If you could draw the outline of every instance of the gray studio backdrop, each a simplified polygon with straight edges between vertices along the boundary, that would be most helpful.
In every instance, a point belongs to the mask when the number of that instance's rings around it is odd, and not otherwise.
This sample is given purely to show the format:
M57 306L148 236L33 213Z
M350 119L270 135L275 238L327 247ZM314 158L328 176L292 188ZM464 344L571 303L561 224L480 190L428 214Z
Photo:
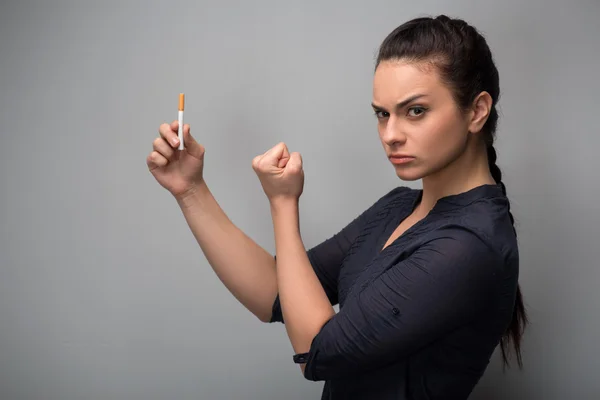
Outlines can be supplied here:
M206 181L232 221L268 251L275 251L268 203L251 166L251 159L281 141L304 156L306 186L301 201L301 226L304 243L309 248L333 234L399 182L381 147L370 105L374 55L382 39L401 22L417 16L444 13L466 19L486 34L501 74L501 118L497 147L518 227L522 270L521 281L532 321L524 345L525 370L502 373L498 352L471 399L592 399L600 393L598 336L600 219L598 167L598 123L600 4L595 0L553 6L548 2L434 1L191 1L129 2L3 1L0 6L0 367L1 400L212 399L318 399L323 384L305 381L294 362L284 326L263 324L238 304L215 276L189 230L175 201L150 177L145 162L160 123L176 119L178 92L186 92L186 119L197 139L206 146Z

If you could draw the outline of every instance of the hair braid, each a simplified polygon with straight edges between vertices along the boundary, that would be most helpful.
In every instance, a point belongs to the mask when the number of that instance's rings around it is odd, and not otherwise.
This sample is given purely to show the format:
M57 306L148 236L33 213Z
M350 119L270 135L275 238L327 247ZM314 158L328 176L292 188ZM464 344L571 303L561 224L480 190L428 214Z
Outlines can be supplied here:
M522 292L521 294L520 285L517 286L516 300L511 323L508 330L507 334L502 337L501 342L501 349L503 357L505 361L504 367L506 367L508 357L506 348L512 339L516 352L518 366L522 368L522 359L520 350L521 346L521 338L524 328L528 321L527 314L524 306ZM502 173L499 167L496 163L497 157L497 153L493 145L492 140L490 140L487 149L489 169L493 178L501 187L502 192L506 197L506 187L502 180ZM510 202L507 197L508 207L508 212L510 220L513 225L513 232L517 235L514 225L514 218L510 210Z

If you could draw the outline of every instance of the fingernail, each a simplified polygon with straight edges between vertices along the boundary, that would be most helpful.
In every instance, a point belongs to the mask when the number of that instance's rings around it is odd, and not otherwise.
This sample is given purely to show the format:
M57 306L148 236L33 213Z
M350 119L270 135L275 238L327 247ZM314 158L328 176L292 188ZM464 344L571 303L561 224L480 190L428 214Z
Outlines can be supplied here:
M173 138L172 140L172 144L174 145L178 145L179 141L178 138Z

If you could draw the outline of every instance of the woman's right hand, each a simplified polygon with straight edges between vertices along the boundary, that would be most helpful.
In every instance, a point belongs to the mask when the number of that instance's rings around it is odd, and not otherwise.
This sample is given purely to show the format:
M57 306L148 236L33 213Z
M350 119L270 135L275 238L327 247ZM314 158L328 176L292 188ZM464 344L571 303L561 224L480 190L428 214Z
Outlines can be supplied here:
M160 136L153 141L153 150L147 157L147 165L150 171L159 184L176 197L183 196L191 191L203 182L204 147L195 141L190 132L190 126L185 123L183 128L184 144L184 149L179 151L178 126L178 121L176 120L169 125L165 123L159 126L159 132Z

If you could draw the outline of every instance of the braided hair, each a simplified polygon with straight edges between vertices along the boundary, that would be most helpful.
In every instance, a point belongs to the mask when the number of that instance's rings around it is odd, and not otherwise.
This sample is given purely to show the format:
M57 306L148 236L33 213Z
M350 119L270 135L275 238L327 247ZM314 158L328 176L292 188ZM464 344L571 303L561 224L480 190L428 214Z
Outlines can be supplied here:
M489 93L493 101L489 116L481 132L486 145L490 172L496 183L501 186L503 194L506 195L506 188L502 180L502 172L496 163L497 157L494 142L498 119L496 107L500 95L499 82L499 75L490 50L484 37L472 26L460 19L453 19L443 15L434 18L426 17L413 19L399 26L386 37L380 46L376 62L376 68L383 61L403 59L418 62L429 62L436 66L444 83L450 88L455 101L462 110L467 110L479 93L485 91ZM518 364L522 369L521 339L528 320L519 284L517 291L512 319L500 342L504 366L509 366L508 346L512 341L517 358ZM514 221L509 202L509 215L515 232Z

